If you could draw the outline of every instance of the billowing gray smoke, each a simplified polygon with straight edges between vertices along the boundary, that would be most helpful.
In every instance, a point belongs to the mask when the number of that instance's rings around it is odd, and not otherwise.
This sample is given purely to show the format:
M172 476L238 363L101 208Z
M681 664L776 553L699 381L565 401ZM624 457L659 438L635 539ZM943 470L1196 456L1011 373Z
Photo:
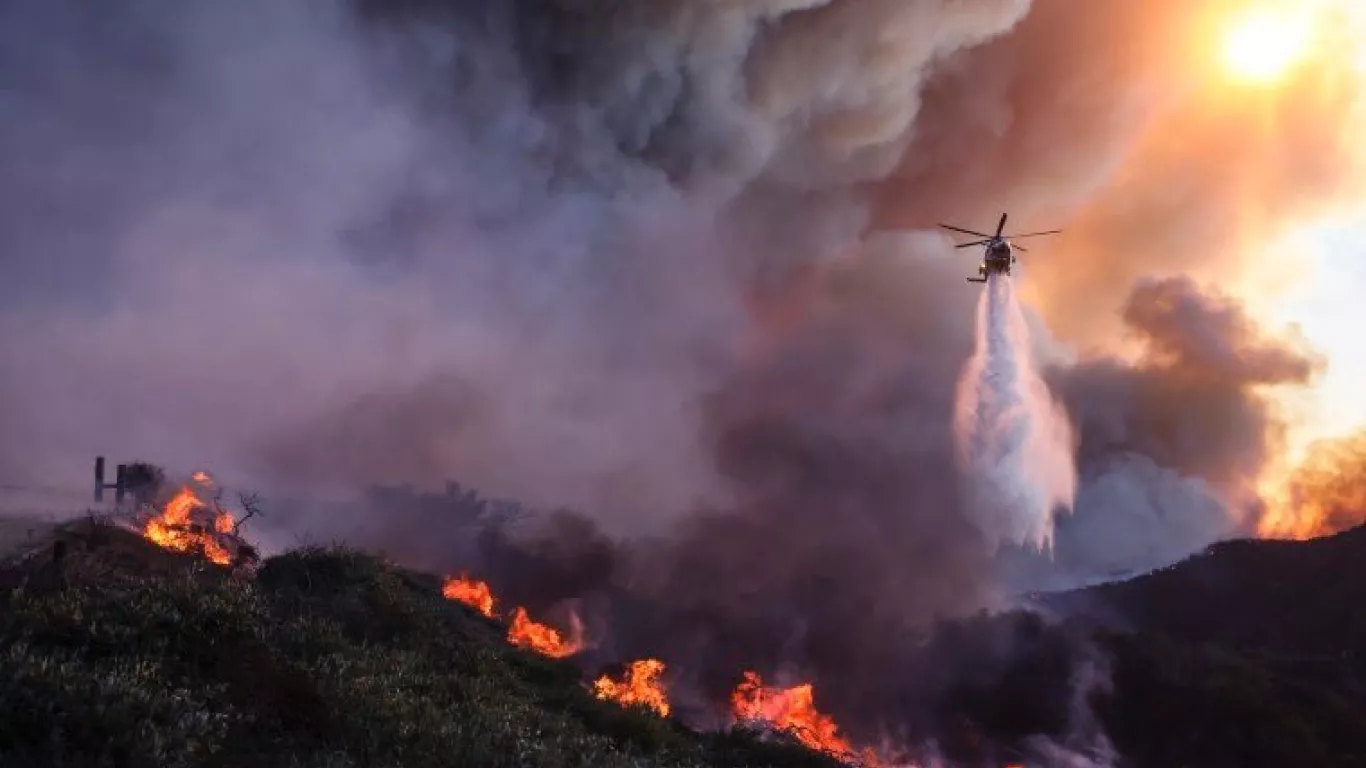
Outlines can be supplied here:
M1058 523L1057 561L1064 572L1086 578L1166 565L1223 536L1252 533L1253 484L1268 459L1282 449L1283 431L1273 409L1259 390L1268 386L1305 384L1323 367L1323 360L1294 340L1276 339L1257 327L1237 303L1212 291L1204 292L1189 278L1147 279L1136 285L1121 311L1124 322L1142 346L1142 356L1136 364L1105 357L1089 358L1074 366L1053 371L1053 378L1080 431L1078 467L1082 480L1075 515Z
M955 157L954 183L1019 200L1032 181L938 148L959 142L957 79L1021 44L1064 60L1130 33L1124 24L1051 40L1047 25L1000 38L1030 9L1024 0L777 0L730 3L404 0L279 2L0 0L0 419L0 482L72 485L81 492L92 454L214 469L225 483L320 497L377 482L437 484L449 478L539 507L574 507L542 536L483 540L479 562L461 528L393 507L270 518L319 539L350 535L431 566L478 565L513 599L539 609L571 596L588 600L607 653L663 655L708 694L732 684L740 669L789 667L817 681L829 708L867 738L915 708L903 698L920 671L903 663L917 626L991 602L1001 590L987 537L966 514L954 477L951 424L956 375L972 350L972 301L943 237L868 232L871 198L914 224L964 192L935 184L930 158ZM1218 525L1166 522L1193 509L1209 516L1263 455L1270 419L1254 387L1306 376L1293 354L1235 366L1249 342L1231 311L1186 311L1150 285L1137 290L1125 318L1154 340L1153 359L1136 367L1103 358L1053 372L1081 436L1082 480L1074 531L1058 528L1058 556L1085 572L1114 564L1091 554L1130 528L1159 543L1120 560L1144 561L1198 546ZM1036 138L1039 121L1076 132L1063 104L1037 109L1027 100L998 125ZM1068 139L1100 159L1129 133L1096 119ZM1059 151L1018 166L1042 172L1093 164ZM1051 174L1075 198L1091 187L1092 175ZM1153 499L1189 486L1179 511ZM1207 306L1197 290L1176 284L1187 306Z

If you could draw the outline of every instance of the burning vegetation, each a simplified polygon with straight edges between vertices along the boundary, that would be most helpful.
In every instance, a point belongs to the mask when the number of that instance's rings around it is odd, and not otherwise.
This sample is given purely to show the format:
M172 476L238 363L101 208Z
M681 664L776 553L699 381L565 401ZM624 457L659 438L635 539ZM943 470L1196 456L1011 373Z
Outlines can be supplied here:
M872 768L884 764L872 749L857 749L841 735L833 718L817 710L814 703L814 686L808 683L785 689L765 686L761 677L755 672L747 671L731 696L731 715L738 722L788 734L809 749L832 756L841 762ZM617 703L623 707L642 707L666 718L672 710L662 678L668 666L658 659L647 658L630 662L619 679L605 674L594 680L592 690L598 699ZM576 614L570 613L571 633L567 640L559 630L532 620L525 609L519 606L513 612L507 635L509 644L530 649L551 658L565 658L581 651L584 647L582 626ZM488 583L462 575L445 579L441 593L447 598L463 603L493 619L496 599Z
M584 649L583 628L576 615L571 613L571 631L568 639L557 629L530 619L525 609L518 606L514 611L508 634L508 641L515 646L528 648L551 658L565 658L573 655Z
M853 762L868 767L881 766L881 761L871 749L857 750L839 733L839 729L833 718L819 711L814 705L814 686L806 683L789 688L767 687L758 673L745 671L743 680L731 694L732 714L738 721L763 724L776 730L789 733L804 745L816 751L828 753L846 762Z
M807 748L833 756L841 761L866 766L883 764L871 749L857 750L839 732L839 728L831 717L818 711L814 704L814 687L809 683L786 689L767 687L756 672L744 672L744 678L731 695L732 716L738 721L790 734ZM661 678L668 667L659 659L647 658L629 663L618 680L605 674L595 679L592 688L597 698L627 707L643 707L665 718L672 710ZM531 619L525 608L518 606L513 611L507 635L509 644L530 649L551 658L566 658L584 649L583 628L576 614L570 613L571 631L567 639L559 630ZM462 603L493 619L496 600L489 584L462 574L457 577L446 577L441 590L444 597Z
M495 600L491 590L486 582L471 579L462 573L459 577L447 577L443 586L442 593L445 598L463 603L477 610L486 617L494 618Z
M599 677L594 683L594 691L597 698L618 703L624 707L641 706L653 711L662 717L667 717L671 710L661 679L667 668L663 662L655 659L645 659L632 662L628 667L623 678L617 681L606 675Z
M143 505L140 517L140 530L145 537L164 549L187 554L199 554L217 565L227 567L239 565L255 560L256 552L240 535L241 524L259 512L252 497L241 497L244 513L240 518L221 504L221 494L211 476L201 471L193 474L190 483L183 486L166 501L158 505L155 501Z
M526 648L552 658L565 658L573 655L584 649L584 629L576 614L570 613L571 630L568 637L554 627L532 620L525 609L519 606L513 610L506 640L513 645ZM464 603L489 618L496 618L495 608L496 600L488 584L462 574L458 577L446 577L441 593L448 599Z

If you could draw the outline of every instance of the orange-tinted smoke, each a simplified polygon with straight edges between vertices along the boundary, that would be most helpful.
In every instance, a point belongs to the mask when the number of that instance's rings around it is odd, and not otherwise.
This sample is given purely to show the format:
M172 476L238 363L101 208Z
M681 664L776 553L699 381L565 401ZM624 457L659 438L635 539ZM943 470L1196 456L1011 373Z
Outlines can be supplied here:
M918 120L916 137L901 167L878 193L880 225L929 227L941 219L979 230L993 225L1001 210L1009 210L1014 232L1064 228L1062 236L1037 240L1021 258L1052 327L1071 340L1109 342L1117 323L1114 310L1136 277L1188 272L1200 279L1237 280L1281 233L1366 198L1365 154L1358 149L1361 79L1349 60L1361 44L1336 44L1330 23L1320 24L1311 54L1273 86L1241 83L1226 72L1222 54L1228 30L1263 0L1214 0L1198 3L1088 3L1083 11L1067 0L1037 0L1025 20L1004 37L960 54L929 82ZM1296 11L1308 5L1295 0L1274 0L1270 5Z
M743 680L731 694L732 713L739 721L759 721L790 733L803 744L814 750L830 753L846 760L858 760L862 765L875 766L882 764L871 750L857 751L839 732L839 728L831 717L818 711L814 704L814 687L808 683L785 689L765 686L761 677L755 672L745 671Z
M442 591L444 598L461 602L477 610L485 616L490 618L494 617L495 599L489 586L486 582L469 578L463 573L458 577L447 577L443 585Z
M531 620L524 608L518 607L514 612L507 636L508 641L512 644L521 647L528 648L551 658L564 658L578 653L584 646L582 627L576 615L571 614L572 629L568 638L555 628Z
M1264 537L1297 539L1301 540L1333 534L1366 522L1366 429L1343 438L1319 441L1310 445L1302 462L1282 479L1269 482L1263 491L1266 510L1258 526L1258 533Z
M616 702L624 707L635 706L642 706L652 710L663 717L667 717L671 710L661 678L666 669L666 664L653 658L631 662L623 679L615 680L605 674L594 681L594 691L597 698Z

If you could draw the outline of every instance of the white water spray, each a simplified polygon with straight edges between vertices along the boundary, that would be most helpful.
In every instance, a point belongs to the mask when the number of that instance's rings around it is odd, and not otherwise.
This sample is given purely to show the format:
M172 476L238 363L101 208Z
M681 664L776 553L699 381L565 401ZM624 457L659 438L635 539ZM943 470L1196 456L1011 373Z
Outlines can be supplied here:
M1068 417L1046 387L1035 367L1026 323L1008 275L990 275L978 307L975 351L958 382L955 433L960 468L964 471L968 503L984 532L998 544L1003 539L1051 552L1055 511L1071 508L1076 490L1073 432Z

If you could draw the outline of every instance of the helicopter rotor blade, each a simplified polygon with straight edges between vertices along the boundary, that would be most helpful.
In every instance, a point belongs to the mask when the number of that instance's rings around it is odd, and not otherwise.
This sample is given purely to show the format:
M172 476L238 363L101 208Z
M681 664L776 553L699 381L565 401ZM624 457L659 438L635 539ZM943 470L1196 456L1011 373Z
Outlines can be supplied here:
M1012 249L1024 252L1028 252L1028 249L1022 246L1012 243Z
M1008 236L1008 239L1018 239L1028 237L1033 237L1047 235L1057 234L1062 232L1062 230L1050 230L1052 231L1047 231Z
M1000 237L1004 229L1008 217L1008 213L1003 213L999 221L997 231L996 229L995 237Z
M973 242L955 245L955 249L959 249L976 246L980 246L988 244L991 240L982 240Z
M939 226L946 229L979 237L987 238L991 237L990 235L983 233L948 225L940 223Z

